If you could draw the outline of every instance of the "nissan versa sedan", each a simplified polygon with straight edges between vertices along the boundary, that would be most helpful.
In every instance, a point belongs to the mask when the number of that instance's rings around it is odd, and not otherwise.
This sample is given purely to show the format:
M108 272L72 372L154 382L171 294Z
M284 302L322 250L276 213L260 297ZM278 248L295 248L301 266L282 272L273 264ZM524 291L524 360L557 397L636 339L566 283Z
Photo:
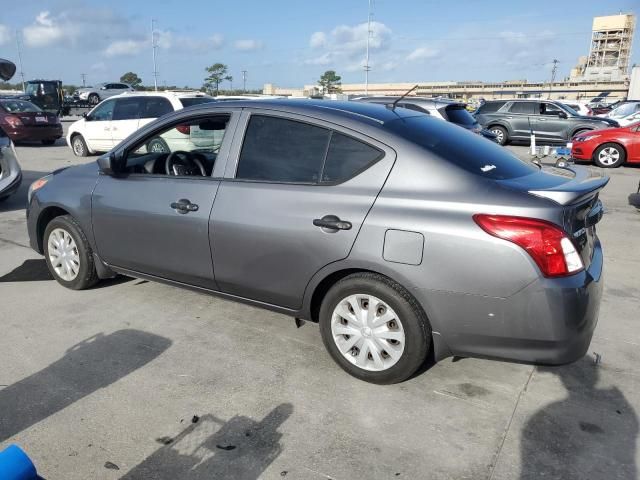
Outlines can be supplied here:
M32 183L28 196L28 230L31 246L43 255L53 276L65 287L82 290L118 273L188 287L319 323L323 342L336 363L353 376L374 383L395 383L410 377L431 354L436 360L452 355L489 357L550 364L572 362L585 354L596 325L601 295L603 256L595 228L604 210L597 196L608 180L579 167L546 169L521 161L506 150L470 132L415 111L356 102L253 100L203 104L171 113L143 127L94 163L57 171ZM145 147L153 138L187 126L219 134L220 145L167 152L150 152Z

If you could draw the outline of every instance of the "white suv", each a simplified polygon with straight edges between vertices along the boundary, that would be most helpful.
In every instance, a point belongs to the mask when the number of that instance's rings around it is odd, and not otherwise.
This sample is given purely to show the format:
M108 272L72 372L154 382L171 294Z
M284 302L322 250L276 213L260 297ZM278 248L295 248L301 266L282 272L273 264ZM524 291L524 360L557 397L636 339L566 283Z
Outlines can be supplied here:
M67 143L77 157L110 150L138 129L155 119L173 111L198 104L214 101L213 97L197 92L184 92L167 91L163 92L126 92L103 101L82 118L71 125L67 134ZM195 146L206 146L215 140L209 137L209 132L199 131L194 127L185 126L179 127L149 142L146 149L156 152L169 152L179 150L193 150Z

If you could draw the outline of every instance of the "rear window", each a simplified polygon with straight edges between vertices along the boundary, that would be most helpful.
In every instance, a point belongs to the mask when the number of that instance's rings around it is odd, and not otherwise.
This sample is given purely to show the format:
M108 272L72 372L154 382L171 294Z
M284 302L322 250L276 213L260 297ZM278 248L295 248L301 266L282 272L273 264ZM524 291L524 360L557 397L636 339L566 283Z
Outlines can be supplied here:
M446 116L450 122L460 125L465 126L474 126L477 122L465 108L461 106L449 106L445 108L445 112Z
M35 112L41 112L42 110L38 107L32 103L27 101L21 100L1 100L0 105L4 110L10 113Z
M479 107L476 113L492 113L498 111L506 102L502 101L504 102L496 101L498 102L487 102Z
M184 108L205 103L209 103L215 100L213 98L205 97L190 97L188 98L181 98L180 101L182 105Z
M443 122L434 121L428 117L421 117L418 116L397 120L384 124L390 131L422 147L443 159L469 172L488 179L500 180L521 177L538 171L537 167L519 159L505 148L494 143Z

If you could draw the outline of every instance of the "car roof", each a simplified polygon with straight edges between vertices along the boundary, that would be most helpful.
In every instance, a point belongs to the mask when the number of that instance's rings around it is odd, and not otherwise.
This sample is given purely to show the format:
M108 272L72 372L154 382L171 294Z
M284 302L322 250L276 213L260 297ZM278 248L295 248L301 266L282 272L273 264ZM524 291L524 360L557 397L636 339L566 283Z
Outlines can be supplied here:
M273 110L317 117L338 117L343 119L359 121L380 125L401 118L421 116L426 114L400 108L394 110L383 105L373 103L349 101L319 100L260 99L253 99L249 100L232 100L221 102L211 102L186 108L190 111L204 109L229 108L244 108Z
M132 91L127 91L109 98L129 97L144 96L160 96L168 98L211 98L213 101L213 98L206 94L198 91Z

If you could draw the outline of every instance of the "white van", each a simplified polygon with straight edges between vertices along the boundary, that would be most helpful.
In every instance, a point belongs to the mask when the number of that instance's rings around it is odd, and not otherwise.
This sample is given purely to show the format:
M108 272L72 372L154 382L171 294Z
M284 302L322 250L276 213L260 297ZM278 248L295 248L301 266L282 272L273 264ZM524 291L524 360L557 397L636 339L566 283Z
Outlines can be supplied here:
M135 92L125 93L104 100L82 118L71 125L67 134L67 143L76 156L84 156L110 150L138 129L157 118L177 110L194 105L214 101L213 97L197 92L184 92L166 91L164 92ZM192 150L197 147L210 147L215 143L213 132L198 131L195 126L179 126L159 137L152 139L146 147L149 151L160 152L170 152L178 150Z

